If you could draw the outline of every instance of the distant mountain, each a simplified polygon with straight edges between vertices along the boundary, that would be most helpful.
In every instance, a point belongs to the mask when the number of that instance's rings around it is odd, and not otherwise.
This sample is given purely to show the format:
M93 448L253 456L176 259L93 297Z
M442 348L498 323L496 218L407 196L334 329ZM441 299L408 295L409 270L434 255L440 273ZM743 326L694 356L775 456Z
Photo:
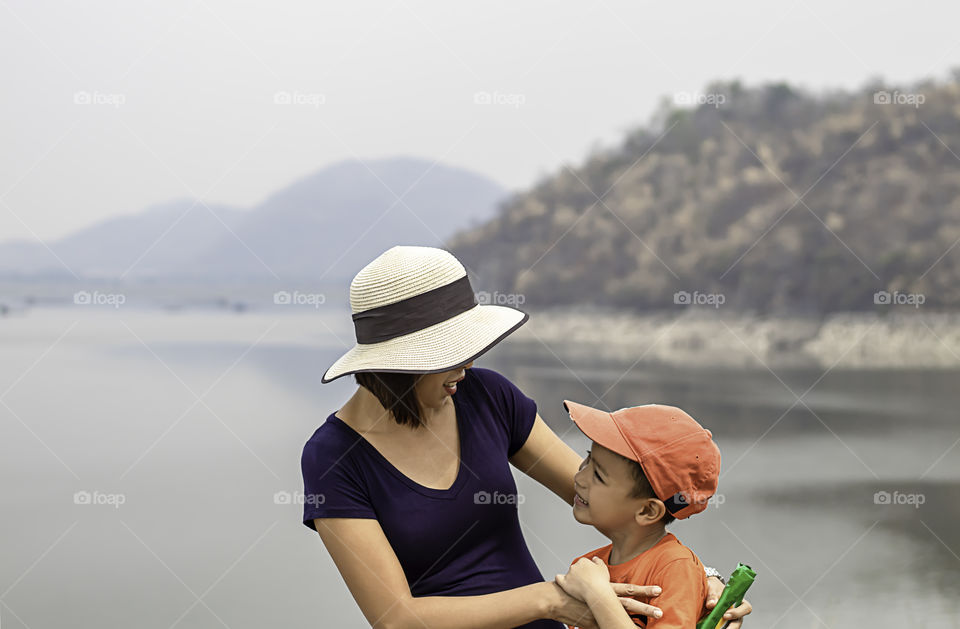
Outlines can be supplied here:
M723 299L723 308L764 312L819 313L884 308L882 290L890 294L887 304L924 302L924 308L960 308L960 81L960 72L948 83L928 81L909 86L868 85L856 91L814 95L781 83L748 88L737 82L709 85L700 96L685 99L700 105L681 109L666 100L648 125L629 133L620 146L593 154L580 166L563 169L505 203L496 217L451 239L450 248L476 275L476 289L521 294L527 307L591 304L643 311L682 308L685 294L711 305Z
M391 158L366 162L346 161L327 167L286 187L249 210L200 204L184 198L134 214L108 219L52 243L49 250L40 243L28 241L0 242L0 275L22 277L69 276L59 258L80 277L142 279L242 280L349 280L365 264L394 244L442 245L457 229L473 226L492 217L507 191L489 179L469 171L412 158Z
M160 275L181 265L185 259L193 259L218 239L227 228L237 228L249 213L212 204L209 209L185 199L151 207L140 213L108 219L49 244L50 250L38 242L10 241L0 244L0 272L25 276L44 274L69 275L67 267L82 277L117 278L131 267L130 277Z
M217 243L193 261L194 265L218 276L249 277L271 277L271 271L282 277L300 275L315 279L337 280L350 279L368 262L395 244L441 246L458 229L477 225L495 215L497 205L505 196L505 190L491 180L467 171L410 159L392 159L369 162L369 169L357 162L346 162L327 168L276 193L255 209L233 235L223 233Z

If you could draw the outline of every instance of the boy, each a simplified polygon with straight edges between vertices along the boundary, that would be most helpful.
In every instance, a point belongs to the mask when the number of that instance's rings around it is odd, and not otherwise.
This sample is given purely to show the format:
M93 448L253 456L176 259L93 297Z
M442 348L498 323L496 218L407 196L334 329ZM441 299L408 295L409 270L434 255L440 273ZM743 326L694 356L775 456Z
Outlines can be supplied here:
M574 518L581 523L592 525L612 542L575 560L566 575L557 575L556 582L570 595L586 602L601 629L645 627L692 629L705 613L706 583L705 569L695 554L664 529L666 524L704 510L717 488L720 463L720 451L712 439L712 434L679 408L654 404L621 409L610 413L565 400L564 406L580 430L594 442L575 480ZM661 586L662 594L648 601L662 610L662 617L629 616L609 585L610 581Z

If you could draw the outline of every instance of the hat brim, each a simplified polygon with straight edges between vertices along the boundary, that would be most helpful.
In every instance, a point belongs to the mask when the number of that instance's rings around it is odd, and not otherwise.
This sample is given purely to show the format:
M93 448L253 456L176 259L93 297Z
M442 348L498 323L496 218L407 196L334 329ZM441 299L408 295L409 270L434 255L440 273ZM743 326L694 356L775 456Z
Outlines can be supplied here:
M510 307L478 304L469 310L442 322L415 332L373 344L357 344L338 359L323 375L321 382L326 383L352 373L377 371L411 373L437 373L449 370L469 362L483 354L527 321L530 314Z
M571 418L582 432L593 441L604 447L632 460L637 460L637 457L622 434L611 413L564 399L563 403Z

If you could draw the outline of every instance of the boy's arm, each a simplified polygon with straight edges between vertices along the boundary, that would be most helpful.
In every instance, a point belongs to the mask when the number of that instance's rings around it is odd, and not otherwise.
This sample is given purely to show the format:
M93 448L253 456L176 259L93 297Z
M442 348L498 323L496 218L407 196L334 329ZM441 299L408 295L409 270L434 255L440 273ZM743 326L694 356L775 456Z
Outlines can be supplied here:
M556 582L567 594L586 603L599 629L635 629L636 625L624 608L624 604L611 586L609 570L605 563L596 555L590 558L582 557L574 562L566 575L557 575Z
M637 626L625 610L620 600L611 587L597 589L589 594L586 601L594 617L599 629L636 629Z
M688 559L677 559L666 564L655 577L653 581L662 586L662 594L650 602L664 611L661 618L650 618L646 626L650 629L694 629L700 617L704 602L704 592L703 585L705 577L702 566Z

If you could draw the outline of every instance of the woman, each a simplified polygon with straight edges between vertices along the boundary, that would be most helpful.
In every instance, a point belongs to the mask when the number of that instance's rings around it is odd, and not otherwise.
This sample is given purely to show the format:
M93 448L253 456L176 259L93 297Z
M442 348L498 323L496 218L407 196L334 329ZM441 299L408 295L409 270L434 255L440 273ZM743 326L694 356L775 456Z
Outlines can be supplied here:
M464 267L448 252L435 248L398 246L387 251L360 271L351 284L350 295L357 345L336 361L321 379L325 383L351 373L360 385L352 397L320 426L303 448L302 465L305 489L304 524L317 531L366 619L375 627L518 627L561 629L557 621L588 628L596 626L585 604L565 594L555 582L544 582L522 537L517 513L516 487L508 465L512 464L573 505L573 480L582 458L561 441L538 415L535 403L499 373L473 366L473 361L525 322L529 315L511 308L477 304ZM631 613L659 616L657 608L626 596L656 596L657 588L643 584L611 584ZM729 613L738 620L752 610L747 602ZM711 597L718 596L723 584L711 578Z

